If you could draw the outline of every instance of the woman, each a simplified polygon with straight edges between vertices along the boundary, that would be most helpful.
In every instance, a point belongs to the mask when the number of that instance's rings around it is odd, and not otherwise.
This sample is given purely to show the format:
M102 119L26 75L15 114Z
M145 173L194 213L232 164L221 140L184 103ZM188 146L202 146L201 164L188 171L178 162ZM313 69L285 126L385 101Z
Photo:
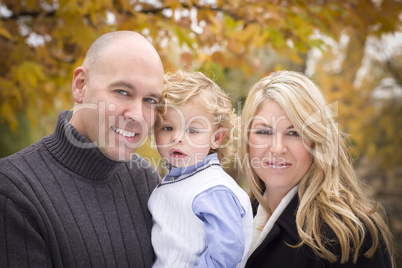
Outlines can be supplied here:
M320 90L310 79L299 73L287 71L274 73L256 83L250 91L242 112L242 140L239 155L242 164L240 166L250 185L252 202L259 204L254 221L254 239L246 267L393 267L392 240L383 208L368 195L355 173L342 135L333 120L333 115Z

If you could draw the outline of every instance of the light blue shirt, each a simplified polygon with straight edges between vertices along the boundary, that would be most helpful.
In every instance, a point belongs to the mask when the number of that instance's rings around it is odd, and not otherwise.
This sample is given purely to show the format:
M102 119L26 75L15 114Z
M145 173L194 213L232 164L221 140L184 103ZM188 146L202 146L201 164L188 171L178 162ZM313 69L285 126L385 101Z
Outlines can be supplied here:
M170 181L172 177L176 178L183 175L189 174L193 172L198 168L207 164L212 160L217 160L217 153L214 153L207 155L202 161L194 165L186 167L172 167L171 165L169 173L165 176L164 181ZM168 167L171 164L167 163Z
M223 185L219 185L211 188L197 195L192 204L192 209L194 213L204 224L205 236L207 248L201 255L196 267L235 267L241 261L245 246L245 239L242 226L242 219L245 215L245 211L236 195L230 189ZM217 159L217 154L213 153L205 157L203 161L195 165L181 168L173 167L164 179L166 181L173 180L180 176L194 172L198 168L209 163L212 159Z

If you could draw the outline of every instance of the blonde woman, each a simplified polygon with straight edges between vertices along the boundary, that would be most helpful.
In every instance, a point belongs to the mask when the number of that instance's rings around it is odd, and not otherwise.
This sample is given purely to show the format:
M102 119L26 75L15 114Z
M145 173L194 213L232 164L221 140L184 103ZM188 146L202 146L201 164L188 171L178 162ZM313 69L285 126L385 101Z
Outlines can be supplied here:
M240 166L248 181L251 191L251 200L258 205L254 221L254 236L249 258L246 267L376 267L392 267L392 240L383 208L368 195L355 173L342 135L336 125L331 108L326 102L321 91L312 81L302 74L288 71L274 73L258 82L251 88L242 112L242 139L239 154Z

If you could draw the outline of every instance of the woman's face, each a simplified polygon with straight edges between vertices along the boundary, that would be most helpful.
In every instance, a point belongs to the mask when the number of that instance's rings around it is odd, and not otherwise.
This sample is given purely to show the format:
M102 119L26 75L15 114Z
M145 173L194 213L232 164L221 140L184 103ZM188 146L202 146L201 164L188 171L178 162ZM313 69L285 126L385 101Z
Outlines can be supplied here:
M287 115L277 103L271 100L265 100L251 122L248 145L249 149L251 166L264 183L268 192L282 195L282 197L297 184L308 170L312 161L312 157L307 148L311 146L311 143L302 140L302 133L294 127Z

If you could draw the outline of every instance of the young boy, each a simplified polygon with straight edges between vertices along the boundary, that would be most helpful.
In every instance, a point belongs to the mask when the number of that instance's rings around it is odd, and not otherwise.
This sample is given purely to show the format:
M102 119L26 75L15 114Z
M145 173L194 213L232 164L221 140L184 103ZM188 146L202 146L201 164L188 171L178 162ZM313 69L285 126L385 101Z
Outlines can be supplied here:
M168 162L169 172L151 195L148 206L153 216L152 243L157 257L153 267L244 267L252 240L253 219L249 197L221 167L219 159L230 156L229 132L234 129L235 115L229 99L219 86L200 72L189 73L179 71L165 75L165 84L155 130L155 137L158 150L161 156Z

